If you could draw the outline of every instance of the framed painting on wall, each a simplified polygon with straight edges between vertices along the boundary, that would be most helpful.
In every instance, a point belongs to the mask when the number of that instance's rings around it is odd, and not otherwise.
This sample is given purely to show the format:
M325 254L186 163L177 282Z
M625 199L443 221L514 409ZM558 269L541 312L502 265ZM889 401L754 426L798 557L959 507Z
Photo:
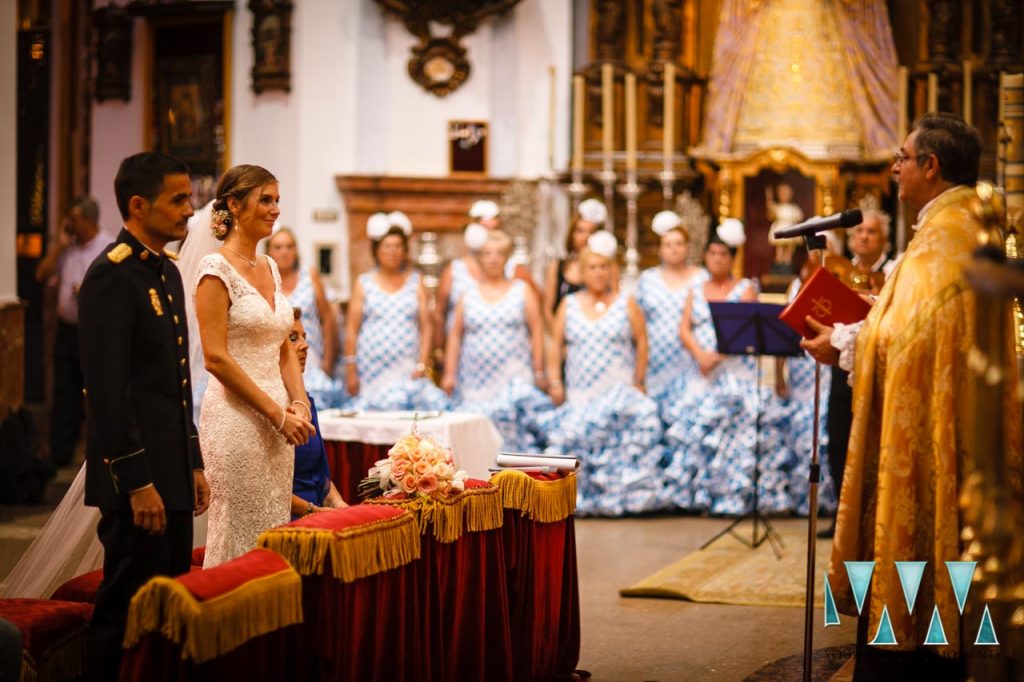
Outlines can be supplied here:
M489 127L487 121L463 121L453 120L448 122L447 132L449 155L449 171L451 175L477 175L482 176L487 174L488 160L488 149Z
M202 56L161 60L156 69L155 111L158 136L157 149L182 159L188 164L194 174L216 173L216 99L214 89L216 63L213 57Z

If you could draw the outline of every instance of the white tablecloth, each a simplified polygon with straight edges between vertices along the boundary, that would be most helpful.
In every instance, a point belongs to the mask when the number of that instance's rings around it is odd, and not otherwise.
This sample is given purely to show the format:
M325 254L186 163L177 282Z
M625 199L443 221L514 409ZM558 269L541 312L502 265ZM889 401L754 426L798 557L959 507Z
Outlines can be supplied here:
M437 417L420 419L417 426L419 433L432 436L440 443L451 447L458 467L465 470L473 478L487 480L491 477L488 469L494 466L503 439L489 418L481 414L446 412ZM342 417L331 415L329 411L320 411L318 417L322 436L325 441L344 441L383 445L391 445L410 431L413 422L408 419L392 419L369 416Z

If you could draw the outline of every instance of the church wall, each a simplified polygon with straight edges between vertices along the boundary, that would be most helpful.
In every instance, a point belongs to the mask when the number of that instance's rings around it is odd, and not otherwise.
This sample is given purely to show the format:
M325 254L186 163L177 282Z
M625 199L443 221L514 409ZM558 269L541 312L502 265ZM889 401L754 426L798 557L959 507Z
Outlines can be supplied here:
M252 45L252 15L245 0L237 0L232 29L229 164L254 163L268 167L281 181L282 211L280 223L296 230L303 264L312 264L317 245L334 244L334 283L345 291L347 229L344 207L334 181L336 175L355 174L446 177L447 171L446 124L451 119L480 119L490 122L489 171L494 177L535 177L548 168L548 134L549 66L554 65L557 72L556 165L564 167L567 161L571 55L571 1L525 0L505 16L485 20L475 32L463 39L472 68L465 85L442 99L421 89L408 75L407 63L416 40L396 18L384 16L375 1L304 0L293 4L291 51L291 91L254 94L251 89ZM112 181L121 158L144 148L143 98L149 90L142 81L145 55L143 20L137 20L134 46L132 102L94 103L91 171L92 185L106 216L116 218Z
M116 234L121 226L121 218L117 206L113 186L117 170L122 158L144 150L144 93L148 92L143 83L146 48L144 37L144 27L141 21L136 21L133 34L132 77L132 99L127 102L109 100L102 102L93 101L92 120L92 136L90 166L90 192L99 201L101 228ZM61 207L52 207L54 220L60 215Z

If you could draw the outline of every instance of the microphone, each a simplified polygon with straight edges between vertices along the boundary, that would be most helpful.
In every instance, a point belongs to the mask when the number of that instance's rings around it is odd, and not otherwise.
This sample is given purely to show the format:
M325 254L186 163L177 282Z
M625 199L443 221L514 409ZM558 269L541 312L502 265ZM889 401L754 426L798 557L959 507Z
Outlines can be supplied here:
M777 239L793 238L811 235L837 228L846 228L855 226L861 223L863 219L861 209L851 209L823 218L813 218L804 222L775 232L773 236Z

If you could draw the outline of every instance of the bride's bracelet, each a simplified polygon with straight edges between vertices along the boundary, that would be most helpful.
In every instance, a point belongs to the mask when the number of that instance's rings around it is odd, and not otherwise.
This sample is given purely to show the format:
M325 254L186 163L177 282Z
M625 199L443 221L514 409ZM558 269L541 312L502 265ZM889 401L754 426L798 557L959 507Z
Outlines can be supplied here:
M287 418L287 411L284 411L284 414L283 414L281 423L277 429L278 431L283 433L283 429L285 425Z
M311 409L310 405L303 401L299 400L293 400L290 405L300 405L305 409L310 420L312 419Z

